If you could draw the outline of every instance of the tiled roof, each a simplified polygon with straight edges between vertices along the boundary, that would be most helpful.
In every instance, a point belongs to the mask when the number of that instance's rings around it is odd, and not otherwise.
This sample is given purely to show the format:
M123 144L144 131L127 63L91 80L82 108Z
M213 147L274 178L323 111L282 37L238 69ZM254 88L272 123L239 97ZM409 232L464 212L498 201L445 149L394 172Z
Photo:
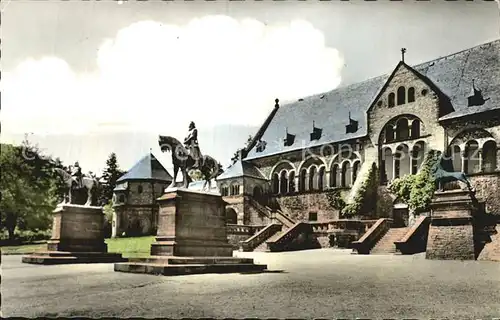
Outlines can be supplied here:
M248 152L247 160L338 141L366 136L367 132L366 112L376 96L389 78L391 74L387 74L358 83L339 88L323 94L314 95L280 107L262 136L262 140L267 143L263 152L257 152L255 147ZM441 118L442 120L490 110L500 107L500 39L478 46L441 58L414 66L413 69L437 86L450 100L455 110ZM467 107L467 101L472 85L472 79L482 92L485 99L489 98L484 105L477 107ZM349 111L351 118L359 122L358 132L346 134L345 128L349 120ZM322 137L318 140L310 141L310 135L315 121L315 127L322 129ZM290 134L295 135L294 143L288 146L284 146L283 140L286 134L285 129Z
M116 181L119 182L133 180L162 180L168 182L172 182L172 177L163 166L155 157L153 154L149 153L140 160L125 174Z
M231 178L243 177L244 176L251 177L259 179L265 179L263 175L260 170L250 163L243 161L239 160L232 165L216 178L217 182L218 181Z

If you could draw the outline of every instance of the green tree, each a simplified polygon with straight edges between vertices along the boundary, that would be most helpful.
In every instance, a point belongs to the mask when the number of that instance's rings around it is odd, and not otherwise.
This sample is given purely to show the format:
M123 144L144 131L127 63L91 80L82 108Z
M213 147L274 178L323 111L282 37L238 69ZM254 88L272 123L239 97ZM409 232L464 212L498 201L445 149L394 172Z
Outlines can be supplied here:
M2 176L0 180L0 185L2 192L2 197L0 204L2 228L6 228L10 239L14 239L14 232L16 228L23 230L45 230L49 228L51 223L51 213L60 197L58 182L58 177L53 169L60 164L51 158L43 155L37 145L32 145L26 138L20 147L7 144L1 144L0 163L2 170Z
M103 172L102 179L102 183L100 187L100 202L103 204L107 204L111 201L113 194L113 190L116 186L116 182L125 172L119 169L116 154L112 152L106 162L106 167Z

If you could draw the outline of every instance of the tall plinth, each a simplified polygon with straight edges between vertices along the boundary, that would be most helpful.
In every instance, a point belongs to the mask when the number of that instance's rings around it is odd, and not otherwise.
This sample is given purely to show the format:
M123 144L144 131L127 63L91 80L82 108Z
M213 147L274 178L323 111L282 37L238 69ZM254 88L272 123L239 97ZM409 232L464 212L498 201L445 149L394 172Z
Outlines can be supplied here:
M38 264L90 263L118 262L127 260L121 257L121 254L107 252L107 246L104 240L104 232L103 228L104 216L102 207L98 207L69 204L60 204L53 212L53 223L51 239L47 243L47 250L33 253L22 258L22 262Z
M474 225L474 217L479 210L478 203L471 192L460 190L452 190L441 192L435 192L434 197L431 203L431 222L428 237L426 255L426 259L445 260L475 260Z
M166 191L164 195L158 199L159 207L158 227L156 240L151 246L151 257L146 258L130 259L128 263L115 263L115 271L126 272L171 275L207 273L263 271L268 266L254 264L253 259L233 257L232 245L228 242L226 230L225 204L220 194L208 193L179 188L175 188Z

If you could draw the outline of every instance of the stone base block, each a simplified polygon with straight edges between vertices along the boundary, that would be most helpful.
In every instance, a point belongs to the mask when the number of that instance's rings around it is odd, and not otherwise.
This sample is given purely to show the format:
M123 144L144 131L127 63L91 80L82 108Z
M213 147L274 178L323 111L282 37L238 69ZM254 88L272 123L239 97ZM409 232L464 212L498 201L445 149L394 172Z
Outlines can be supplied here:
M187 256L192 257L201 256L232 257L233 251L232 245L227 242L221 241L186 240L176 240L178 241L167 240L161 237L157 237L156 242L151 244L151 256Z
M122 255L118 253L94 252L73 252L51 251L45 251L41 252L38 252L28 255L22 257L22 262L24 263L48 265L61 264L95 263L109 263L124 262L128 260L122 257Z
M429 230L426 254L426 259L441 260L475 260L474 233L471 217L467 218L433 218Z
M254 264L253 259L246 258L226 257L199 257L153 256L148 258L141 258L131 259L126 263L116 263L114 267L114 271L121 272L150 274L170 276L175 275L203 274L210 273L229 273L252 272L261 272L267 269L267 265Z

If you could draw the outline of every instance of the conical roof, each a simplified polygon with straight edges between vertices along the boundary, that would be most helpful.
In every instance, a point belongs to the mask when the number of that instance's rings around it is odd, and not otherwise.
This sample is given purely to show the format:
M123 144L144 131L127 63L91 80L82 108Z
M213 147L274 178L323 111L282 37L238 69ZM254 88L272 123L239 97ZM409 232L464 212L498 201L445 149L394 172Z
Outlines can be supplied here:
M148 153L131 168L130 170L117 180L117 182L121 182L133 180L158 180L162 181L171 182L173 179L171 175L168 172L152 153Z

